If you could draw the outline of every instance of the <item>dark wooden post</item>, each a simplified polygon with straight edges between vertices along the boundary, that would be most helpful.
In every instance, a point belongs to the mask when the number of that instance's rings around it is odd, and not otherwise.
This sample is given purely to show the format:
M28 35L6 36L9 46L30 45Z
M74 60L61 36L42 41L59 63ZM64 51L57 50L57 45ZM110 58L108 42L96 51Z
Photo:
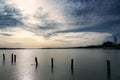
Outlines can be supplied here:
M3 54L3 61L5 61L5 54Z
M36 68L38 65L37 56L36 58L35 56Z
M14 61L16 64L16 55L14 55Z
M11 61L13 64L13 54L11 54Z
M74 64L74 59L71 59L71 70L73 70Z
M53 58L51 58L51 68L55 67L54 66Z

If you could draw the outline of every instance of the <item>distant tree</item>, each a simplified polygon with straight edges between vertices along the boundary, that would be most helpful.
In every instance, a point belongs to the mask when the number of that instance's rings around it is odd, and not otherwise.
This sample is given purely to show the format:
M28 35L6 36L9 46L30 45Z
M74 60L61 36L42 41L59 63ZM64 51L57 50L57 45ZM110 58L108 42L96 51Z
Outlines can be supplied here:
M114 34L114 42L117 46L117 38Z
M119 49L120 47L120 42L118 45Z
M117 45L120 46L120 43Z
M114 42L106 41L108 42L104 42L102 45L102 47L115 47L115 43Z

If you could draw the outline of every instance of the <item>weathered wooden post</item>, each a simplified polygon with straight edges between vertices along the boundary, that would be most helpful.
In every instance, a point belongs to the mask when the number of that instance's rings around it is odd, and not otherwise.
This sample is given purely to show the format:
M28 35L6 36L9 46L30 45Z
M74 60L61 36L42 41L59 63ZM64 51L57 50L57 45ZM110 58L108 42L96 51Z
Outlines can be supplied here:
M11 54L11 61L13 64L13 54Z
M5 61L5 54L3 52L3 61Z
M51 68L55 67L54 66L54 62L52 57L51 59Z
M35 56L36 68L38 65L37 56L36 58Z
M73 70L74 66L74 59L71 59L71 70Z
M14 61L16 64L16 55L14 55Z

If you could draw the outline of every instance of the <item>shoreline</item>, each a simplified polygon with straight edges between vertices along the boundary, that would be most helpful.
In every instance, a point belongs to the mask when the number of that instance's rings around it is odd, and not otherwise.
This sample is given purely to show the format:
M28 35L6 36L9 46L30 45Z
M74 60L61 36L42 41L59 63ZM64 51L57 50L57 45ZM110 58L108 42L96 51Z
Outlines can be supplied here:
M110 50L120 50L120 48L115 48L107 47L109 48L105 47L106 48L98 47L59 47L57 48L0 48L0 50L19 50L32 49L97 49Z

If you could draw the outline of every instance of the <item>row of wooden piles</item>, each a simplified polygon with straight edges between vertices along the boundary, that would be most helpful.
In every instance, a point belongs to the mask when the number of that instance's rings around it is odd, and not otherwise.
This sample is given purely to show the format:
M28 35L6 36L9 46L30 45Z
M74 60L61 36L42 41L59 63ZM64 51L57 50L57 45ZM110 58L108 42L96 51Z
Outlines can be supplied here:
M107 75L109 79L111 75L111 64L109 60L107 60ZM12 54L11 55L11 63L16 63L16 55ZM71 71L73 71L74 67L74 59L71 59ZM55 59L51 58L51 68L54 68L54 60ZM37 68L38 66L38 60L36 56L35 58L35 64ZM3 54L3 62L5 62L5 54Z

